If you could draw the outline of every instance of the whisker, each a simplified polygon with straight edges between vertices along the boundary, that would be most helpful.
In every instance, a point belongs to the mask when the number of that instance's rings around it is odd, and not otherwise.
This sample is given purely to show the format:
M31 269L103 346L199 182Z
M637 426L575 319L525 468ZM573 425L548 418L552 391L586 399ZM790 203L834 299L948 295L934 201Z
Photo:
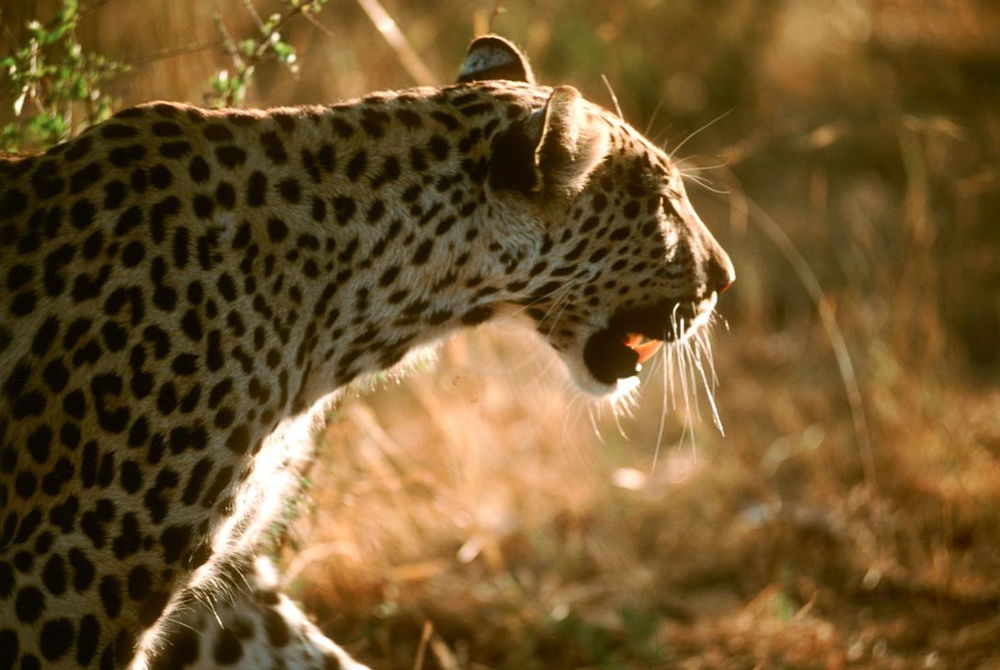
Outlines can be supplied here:
M701 331L704 342L704 344L712 374L713 389L718 386L719 381L716 372L714 358L714 351L712 346L711 331L716 321L715 316L714 312L706 324L704 329Z
M691 355L689 340L685 339L681 343L680 353L683 363L682 367L683 373L682 377L684 385L684 389L686 404L689 413L693 401L694 410L695 415L699 420L701 419L700 406L696 391L695 380L694 365ZM682 328L684 323L682 319Z
M723 168L728 168L730 164L728 160L709 165L702 165L692 162L692 159L696 158L698 154L694 154L678 159L673 159L679 170L683 175L688 175L694 172L698 172L710 170L717 170ZM685 166L690 164L690 168Z
M546 321L555 310L555 308L561 301L562 305L554 316L546 334L547 336L551 336L559 321L563 313L569 307L571 302L568 295L566 295L557 300L547 312L543 318L539 322L539 328Z
M677 397L678 393L678 383L677 381L680 370L680 366L675 335L673 341L668 350L668 361L670 370L669 383L669 388L672 408L676 413L678 409ZM670 318L672 332L677 333L676 312Z
M678 145L668 152L670 154L676 154L689 141L701 132L713 125L728 115L734 110L731 108L704 124L684 138Z
M588 415L594 432L599 442L606 447L607 443L600 430L598 422L594 414L595 407L599 412L601 406L591 403L587 405Z
M663 99L661 98L658 102L653 111L643 133L643 136L648 137L651 129L658 113L661 109L663 105Z
M655 472L660 452L665 431L668 399L669 373L668 367L666 363L667 360L666 351L659 358L662 363L663 372L662 377L663 383L661 403L661 409L653 459L651 466L650 474ZM661 339L666 340L666 332Z
M635 418L635 411L638 406L636 389L639 387L636 387L625 392L617 394L612 398L612 407L616 417L620 414L631 420Z
M580 412L583 411L585 399L581 394L577 393L571 396L569 404L563 417L561 432L563 440L565 441L568 433L568 427L572 418L574 424L578 421Z
M606 76L602 73L601 78L609 92L615 108L617 114L620 119L625 120L621 110L618 99L615 92Z
M725 436L725 431L720 418L714 395L714 390L710 386L703 363L710 360L708 355L703 359L701 353L707 345L703 337L703 334L699 333L700 337L691 338L694 344L695 366L700 375L707 399L711 409L713 421L716 426L722 435ZM712 368L712 376L714 381L714 368Z
M720 195L728 195L730 191L716 187L710 180L700 175L682 173L683 177L688 180L707 190Z
M525 355L519 352L516 360L511 362L509 352L503 352L499 359L499 365L508 380L512 379L512 375L520 372L525 369L530 369L537 372L529 376L529 383L543 388L547 382L554 382L555 367L552 360L536 348L532 347Z
M622 416L631 419L634 417L634 410L635 406L633 389L629 389L622 392L615 393L610 399L610 402L604 404L602 411L606 408L610 411L612 420L618 433L623 440L631 441L621 421Z
M497 323L511 319L525 310L546 300L550 297L561 291L565 290L568 291L579 283L571 278L566 282L545 294L534 298L530 301L524 304L519 306L515 309L502 315L496 319Z
M550 337L561 316L563 311L570 306L570 290L573 286L572 282L569 282L562 287L567 289L565 292L555 298L538 321L537 328L540 330L544 323L551 318L552 322L545 335Z

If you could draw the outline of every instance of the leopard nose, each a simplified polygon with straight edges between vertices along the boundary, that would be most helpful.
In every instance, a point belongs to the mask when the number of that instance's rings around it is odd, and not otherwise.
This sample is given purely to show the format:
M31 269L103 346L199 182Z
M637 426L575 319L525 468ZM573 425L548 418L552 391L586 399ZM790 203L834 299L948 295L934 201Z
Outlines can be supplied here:
M735 280L735 270L731 260L724 250L716 244L711 250L709 256L706 269L706 280L707 288L720 294L731 286Z

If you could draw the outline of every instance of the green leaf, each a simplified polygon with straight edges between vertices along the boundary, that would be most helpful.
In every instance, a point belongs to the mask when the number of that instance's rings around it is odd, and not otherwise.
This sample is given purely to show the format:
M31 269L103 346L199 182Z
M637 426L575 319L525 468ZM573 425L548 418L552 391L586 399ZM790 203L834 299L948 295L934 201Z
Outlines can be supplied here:
M241 53L246 56L252 56L258 47L258 42L253 39L244 39L239 42L238 47Z
M280 41L276 41L271 46L281 63L287 63L294 62L296 54L294 47L287 43Z

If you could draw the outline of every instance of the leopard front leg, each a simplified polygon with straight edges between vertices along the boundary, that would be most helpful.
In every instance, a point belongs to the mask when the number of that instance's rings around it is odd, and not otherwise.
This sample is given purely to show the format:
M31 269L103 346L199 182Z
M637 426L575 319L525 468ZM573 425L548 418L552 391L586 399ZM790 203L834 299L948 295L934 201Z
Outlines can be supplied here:
M134 670L171 670L179 668L286 668L290 670L368 670L322 633L279 587L275 569L268 560L258 558L240 586L217 594L211 602L202 597L176 615L174 621L162 628L164 635L137 655L130 667Z

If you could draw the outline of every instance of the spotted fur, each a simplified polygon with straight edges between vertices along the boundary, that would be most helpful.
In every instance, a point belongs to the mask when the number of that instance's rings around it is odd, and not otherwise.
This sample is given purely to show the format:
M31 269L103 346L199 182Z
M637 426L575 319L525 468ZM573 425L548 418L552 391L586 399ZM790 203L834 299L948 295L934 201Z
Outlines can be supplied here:
M715 293L732 283L732 264L690 207L676 166L621 119L581 99L574 88L537 86L521 53L498 37L474 42L458 85L381 93L337 105L257 110L207 110L168 102L130 108L43 154L0 162L0 668L217 666L360 667L324 636L279 592L272 569L257 556L313 454L311 434L333 392L357 378L394 365L416 346L514 310L524 315L562 356L581 388L604 395L635 374L638 355L632 337L671 339L711 309Z

